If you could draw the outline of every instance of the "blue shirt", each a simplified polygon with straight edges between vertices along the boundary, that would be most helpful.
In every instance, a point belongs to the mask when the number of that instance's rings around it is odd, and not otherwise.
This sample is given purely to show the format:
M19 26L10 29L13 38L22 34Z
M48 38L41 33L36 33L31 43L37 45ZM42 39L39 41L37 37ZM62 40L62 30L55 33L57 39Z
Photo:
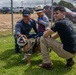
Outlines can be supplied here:
M30 19L29 23L26 23L22 20L24 19L22 19L18 21L15 27L15 31L16 29L15 34L15 35L20 34L30 35L29 34L30 32L32 28L33 28L36 33L37 33L36 22L34 20Z
M42 17L38 17L38 32L44 32L45 30L49 25L49 21L48 17L44 14ZM40 20L40 24L39 22Z

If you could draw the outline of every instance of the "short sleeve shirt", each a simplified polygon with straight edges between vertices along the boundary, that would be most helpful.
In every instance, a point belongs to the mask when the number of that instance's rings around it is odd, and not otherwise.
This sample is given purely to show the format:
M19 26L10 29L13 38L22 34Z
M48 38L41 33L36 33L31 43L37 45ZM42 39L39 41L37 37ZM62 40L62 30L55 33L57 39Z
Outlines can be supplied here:
M63 43L63 49L69 52L76 52L76 29L74 29L73 24L72 22L65 18L65 19L60 20L54 24L51 28L54 32L58 32L59 35L62 43Z

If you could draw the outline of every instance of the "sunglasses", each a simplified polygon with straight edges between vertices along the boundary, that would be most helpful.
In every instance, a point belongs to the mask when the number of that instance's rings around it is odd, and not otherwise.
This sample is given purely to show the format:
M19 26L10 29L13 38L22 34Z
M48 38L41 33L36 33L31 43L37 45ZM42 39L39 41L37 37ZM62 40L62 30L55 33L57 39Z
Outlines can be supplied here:
M23 17L28 17L30 16L23 15Z

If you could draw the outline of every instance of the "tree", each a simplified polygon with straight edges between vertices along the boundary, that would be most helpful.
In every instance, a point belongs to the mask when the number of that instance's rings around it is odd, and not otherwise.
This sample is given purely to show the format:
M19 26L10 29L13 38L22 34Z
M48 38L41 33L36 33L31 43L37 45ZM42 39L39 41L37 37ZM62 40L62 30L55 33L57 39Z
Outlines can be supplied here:
M57 4L60 5L65 6L66 7L70 9L70 8L74 8L73 4L70 3L63 0L59 0L61 1Z
M54 6L58 5L55 1L53 4Z

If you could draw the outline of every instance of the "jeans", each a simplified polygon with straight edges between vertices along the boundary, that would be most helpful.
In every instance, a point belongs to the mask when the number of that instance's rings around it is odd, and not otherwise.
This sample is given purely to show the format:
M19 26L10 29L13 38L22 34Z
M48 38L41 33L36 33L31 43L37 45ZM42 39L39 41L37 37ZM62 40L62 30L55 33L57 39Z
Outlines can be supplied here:
M20 48L18 44L17 43L17 39L16 35L14 35L15 45L15 53L20 53ZM28 38L32 38L38 35L36 34L29 34L28 36L30 37Z

